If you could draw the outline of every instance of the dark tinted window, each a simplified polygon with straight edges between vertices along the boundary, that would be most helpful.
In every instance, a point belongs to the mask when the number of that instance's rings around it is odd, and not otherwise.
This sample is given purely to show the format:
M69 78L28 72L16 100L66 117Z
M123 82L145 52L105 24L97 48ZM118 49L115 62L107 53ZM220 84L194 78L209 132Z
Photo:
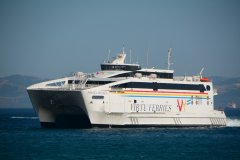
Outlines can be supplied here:
M79 84L80 82L80 80L68 80L68 84Z
M75 80L68 80L68 84L73 84L73 81Z
M93 84L98 85L102 85L110 83L113 83L115 81L87 81L86 85L87 84Z
M153 83L153 90L156 91L158 90L158 83L154 82Z
M79 84L80 82L80 80L75 80L75 84Z
M207 91L210 91L211 89L211 88L208 84L206 87Z
M129 83L125 83L113 86L113 87L126 88L137 88L152 89L156 91L156 90L161 89L165 89L182 90L197 90L201 92L204 92L206 90L204 86L205 85L201 85L185 84L179 84L163 83L159 83L153 82L155 83L138 82L127 82Z
M133 71L141 69L141 66L131 65L119 65L109 64L111 65L107 64L101 64L101 70L122 70L129 71Z
M62 82L56 82L48 84L46 85L49 86L60 86L64 85L65 81L60 81Z

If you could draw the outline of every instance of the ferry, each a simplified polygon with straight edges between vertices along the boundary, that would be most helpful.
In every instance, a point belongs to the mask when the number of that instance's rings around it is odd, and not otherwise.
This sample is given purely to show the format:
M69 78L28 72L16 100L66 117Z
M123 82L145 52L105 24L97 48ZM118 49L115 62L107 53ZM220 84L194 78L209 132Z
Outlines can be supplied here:
M138 64L125 63L126 54L124 48L112 61L105 62L101 64L101 70L94 73L89 73L77 72L72 76L44 82L32 85L26 88L33 106L38 116L42 127L86 128L99 127L135 127L184 127L215 126L226 126L226 118L224 110L214 110L214 97L217 93L213 86L212 81L202 75L203 69L198 76L190 76L174 77L174 71L170 69L171 64L171 49L168 53L168 69L143 68Z

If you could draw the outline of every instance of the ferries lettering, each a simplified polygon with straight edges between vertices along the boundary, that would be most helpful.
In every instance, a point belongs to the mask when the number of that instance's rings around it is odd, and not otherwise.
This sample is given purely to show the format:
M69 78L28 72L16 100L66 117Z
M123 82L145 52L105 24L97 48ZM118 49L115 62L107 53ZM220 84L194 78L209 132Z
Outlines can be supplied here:
M172 106L170 105L153 104L143 104L145 103L141 104L135 103L133 104L131 104L131 112L170 112L172 108Z

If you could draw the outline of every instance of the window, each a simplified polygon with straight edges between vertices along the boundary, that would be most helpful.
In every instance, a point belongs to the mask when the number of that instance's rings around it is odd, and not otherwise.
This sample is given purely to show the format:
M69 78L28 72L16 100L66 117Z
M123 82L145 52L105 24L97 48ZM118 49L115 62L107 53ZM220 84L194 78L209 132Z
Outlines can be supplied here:
M157 91L158 89L158 84L155 82L153 82L153 91Z
M87 84L100 85L102 85L114 82L115 81L87 81L86 85Z
M80 82L80 80L75 80L75 84L79 84Z
M104 96L99 96L96 95L92 96L92 99L104 99Z
M68 84L73 84L74 80L68 80Z
M129 71L133 71L141 69L141 66L137 65L124 65L118 64L120 65L116 64L115 65L111 64L101 64L101 70L122 70Z
M64 85L65 81L60 81L62 82L56 82L47 84L47 86L60 86Z
M211 88L208 84L206 87L207 92L208 91L212 90L211 89Z
M79 84L80 82L80 80L68 80L68 84Z

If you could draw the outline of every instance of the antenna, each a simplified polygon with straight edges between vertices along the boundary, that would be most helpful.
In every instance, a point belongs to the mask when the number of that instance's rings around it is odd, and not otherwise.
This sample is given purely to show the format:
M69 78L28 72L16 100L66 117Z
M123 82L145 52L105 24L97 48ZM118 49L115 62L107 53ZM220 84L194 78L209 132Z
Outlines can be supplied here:
M125 52L125 44L123 42L123 46L122 51L124 55Z
M130 65L131 63L131 48L129 52L130 56Z
M172 52L171 48L169 48L168 53L168 63L167 61L168 70L170 70L170 68L173 63L171 63L171 52Z
M204 66L199 73L200 78L202 78L202 74L204 70Z
M147 54L147 69L148 67L149 55L149 49L148 47Z
M110 62L109 59L111 51L112 50L108 49L108 64Z

